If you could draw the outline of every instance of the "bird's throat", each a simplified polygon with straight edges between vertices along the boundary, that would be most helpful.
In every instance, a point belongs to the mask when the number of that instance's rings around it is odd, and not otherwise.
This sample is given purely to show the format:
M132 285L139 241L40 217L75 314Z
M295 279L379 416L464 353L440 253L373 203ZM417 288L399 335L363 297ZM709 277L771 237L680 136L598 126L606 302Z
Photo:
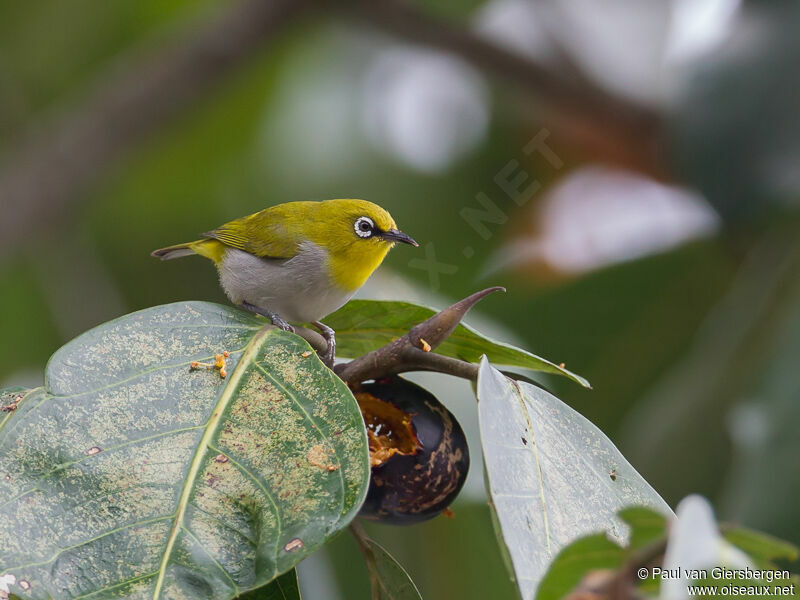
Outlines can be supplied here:
M365 250L361 248L353 248L346 251L333 254L328 258L334 283L345 290L354 291L361 287L382 262L391 246L387 243L377 247L369 247Z

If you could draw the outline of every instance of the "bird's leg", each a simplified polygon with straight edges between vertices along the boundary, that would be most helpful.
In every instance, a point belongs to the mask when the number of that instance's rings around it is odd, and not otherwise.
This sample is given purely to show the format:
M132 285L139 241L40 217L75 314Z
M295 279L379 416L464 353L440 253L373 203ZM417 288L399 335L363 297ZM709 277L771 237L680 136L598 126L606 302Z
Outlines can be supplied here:
M330 368L332 369L334 364L336 345L335 336L335 331L330 327L318 321L311 322L319 331L328 344L328 348L322 361Z
M244 301L239 305L244 309L261 315L269 319L273 325L285 331L295 333L295 328L277 314Z

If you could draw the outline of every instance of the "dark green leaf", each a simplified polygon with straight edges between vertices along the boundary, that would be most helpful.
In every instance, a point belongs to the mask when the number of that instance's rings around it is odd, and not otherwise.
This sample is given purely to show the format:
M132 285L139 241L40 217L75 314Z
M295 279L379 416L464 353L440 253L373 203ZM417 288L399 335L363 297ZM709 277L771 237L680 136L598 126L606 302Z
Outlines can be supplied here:
M577 538L604 530L611 538L620 542L625 541L626 527L615 512L632 504L652 507L666 515L673 514L665 502L633 468L602 432L582 416L544 390L523 382L516 382L504 376L485 360L481 364L478 386L480 428L490 498L496 511L502 537L512 560L514 576L524 600L530 600L549 565L561 549Z
M610 540L603 534L596 534L576 540L562 550L553 561L538 587L535 600L559 600L564 597L579 584L585 575L591 571L601 569L619 569L623 565L626 554L624 549Z
M208 303L191 302L155 307L102 325L61 348L48 363L44 387L31 391L0 431L0 454L4 476L0 483L0 575L10 573L31 586L28 591L18 585L12 591L23 598L71 598L113 590L114 597L228 599L245 590L264 585L314 551L352 519L364 498L370 472L363 419L351 393L298 336L268 326L236 309ZM217 369L190 368L192 361L209 361L224 350L230 352L225 379Z
M778 560L795 561L798 557L798 549L795 545L767 534L741 527L729 527L723 528L723 536L730 542L746 553L759 564L772 566L773 561Z
M393 301L353 300L325 319L325 323L336 331L338 355L345 358L354 358L376 349L406 334L410 328L437 313L433 309L405 302ZM443 355L477 363L484 354L495 364L518 367L566 376L585 387L591 387L587 380L553 363L528 352L510 345L492 340L464 324L458 326L455 331L434 351Z
M267 585L243 594L236 599L238 600L302 600L299 585L296 569L293 569L278 577Z

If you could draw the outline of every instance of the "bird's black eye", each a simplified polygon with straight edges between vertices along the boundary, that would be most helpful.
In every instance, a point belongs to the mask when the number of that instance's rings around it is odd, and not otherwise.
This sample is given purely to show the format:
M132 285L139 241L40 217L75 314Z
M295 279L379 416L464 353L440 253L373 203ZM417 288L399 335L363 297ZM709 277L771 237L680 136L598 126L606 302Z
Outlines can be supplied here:
M355 222L354 229L357 235L362 238L368 238L372 236L374 232L375 226L373 221L368 217L359 217Z

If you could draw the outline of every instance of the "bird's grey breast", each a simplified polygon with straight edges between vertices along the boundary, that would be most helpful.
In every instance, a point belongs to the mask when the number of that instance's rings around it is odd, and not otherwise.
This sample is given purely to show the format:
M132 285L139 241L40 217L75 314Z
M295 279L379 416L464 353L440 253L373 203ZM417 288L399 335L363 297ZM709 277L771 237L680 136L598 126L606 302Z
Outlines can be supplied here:
M305 322L318 320L343 305L353 295L334 284L329 273L328 256L326 249L310 242L302 242L295 257L287 259L261 258L241 250L229 249L219 266L220 280L223 288L234 303L238 304L245 301L278 314L285 319L294 322Z

